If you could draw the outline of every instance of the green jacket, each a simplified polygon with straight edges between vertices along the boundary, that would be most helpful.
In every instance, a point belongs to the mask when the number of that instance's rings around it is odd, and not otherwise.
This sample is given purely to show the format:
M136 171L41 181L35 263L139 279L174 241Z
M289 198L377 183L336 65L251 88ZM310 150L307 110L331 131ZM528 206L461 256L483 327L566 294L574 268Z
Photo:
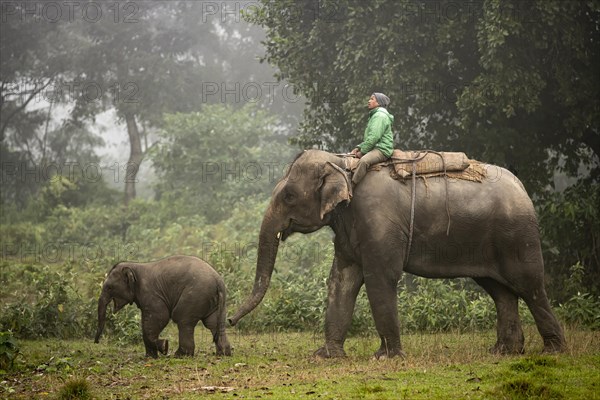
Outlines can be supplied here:
M379 149L386 157L391 157L393 150L393 139L392 126L394 118L384 107L378 107L370 111L368 123L365 130L363 142L357 146L362 153L365 154L375 148Z

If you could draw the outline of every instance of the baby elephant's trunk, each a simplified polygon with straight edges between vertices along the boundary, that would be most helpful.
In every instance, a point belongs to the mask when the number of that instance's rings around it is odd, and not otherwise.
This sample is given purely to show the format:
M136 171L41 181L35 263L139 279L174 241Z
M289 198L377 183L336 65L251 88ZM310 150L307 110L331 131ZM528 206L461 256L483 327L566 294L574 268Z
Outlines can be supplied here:
M107 307L111 300L110 296L104 291L103 291L99 299L98 304L98 325L96 334L95 339L95 343L99 343L99 340L104 328L106 317L106 311Z

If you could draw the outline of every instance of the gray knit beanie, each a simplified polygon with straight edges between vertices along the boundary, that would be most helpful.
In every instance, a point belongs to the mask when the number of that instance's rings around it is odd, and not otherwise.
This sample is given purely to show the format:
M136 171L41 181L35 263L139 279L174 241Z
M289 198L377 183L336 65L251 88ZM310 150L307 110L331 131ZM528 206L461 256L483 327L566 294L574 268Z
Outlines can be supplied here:
M390 99L385 94L377 92L376 92L372 94L375 98L376 99L378 104L383 107L387 107L390 103Z

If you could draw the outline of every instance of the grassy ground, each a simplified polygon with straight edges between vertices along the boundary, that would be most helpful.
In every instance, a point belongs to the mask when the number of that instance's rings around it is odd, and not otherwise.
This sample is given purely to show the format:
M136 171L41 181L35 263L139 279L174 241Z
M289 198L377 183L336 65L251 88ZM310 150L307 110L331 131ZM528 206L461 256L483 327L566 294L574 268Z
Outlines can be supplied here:
M90 398L101 399L190 399L205 396L212 398L285 399L289 398L328 399L600 399L600 332L567 330L568 351L560 355L540 355L542 345L535 329L528 327L526 331L527 354L520 356L500 356L489 354L487 350L495 340L495 332L404 335L403 342L407 357L376 361L370 357L379 344L376 337L357 337L349 339L346 346L348 358L329 360L316 359L310 355L321 344L322 336L309 333L282 333L251 335L229 332L234 351L234 357L216 357L206 329L197 329L197 354L194 358L179 359L169 356L154 360L143 358L143 345L119 346L106 339L96 345L91 340L69 341L49 340L20 342L22 354L13 372L0 376L0 398L23 399ZM175 328L170 325L164 336L169 338L172 352L176 349L177 337Z

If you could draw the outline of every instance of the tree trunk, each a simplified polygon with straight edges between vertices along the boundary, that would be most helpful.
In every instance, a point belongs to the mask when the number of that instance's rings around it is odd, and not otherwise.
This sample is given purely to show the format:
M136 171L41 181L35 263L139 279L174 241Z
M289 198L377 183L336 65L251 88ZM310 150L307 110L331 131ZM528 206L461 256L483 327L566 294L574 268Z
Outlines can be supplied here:
M136 197L136 189L135 185L137 181L137 175L143 158L143 154L141 144L141 139L138 127L135 119L135 115L128 113L125 116L130 144L130 156L126 167L125 182L125 196L124 200L125 206L128 206L129 202Z

